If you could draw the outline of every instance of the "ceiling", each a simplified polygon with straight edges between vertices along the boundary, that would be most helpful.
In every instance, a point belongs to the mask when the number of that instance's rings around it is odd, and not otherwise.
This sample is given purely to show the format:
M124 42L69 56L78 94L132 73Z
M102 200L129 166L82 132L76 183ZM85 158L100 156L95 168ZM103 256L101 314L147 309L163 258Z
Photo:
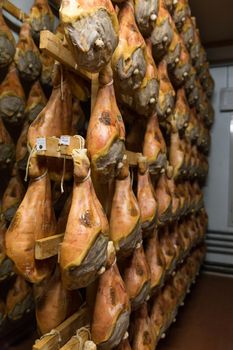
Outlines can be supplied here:
M207 50L208 56L211 63L222 63L233 62L233 0L189 0L190 6L192 11L192 15L197 18L197 24L200 30L202 41Z

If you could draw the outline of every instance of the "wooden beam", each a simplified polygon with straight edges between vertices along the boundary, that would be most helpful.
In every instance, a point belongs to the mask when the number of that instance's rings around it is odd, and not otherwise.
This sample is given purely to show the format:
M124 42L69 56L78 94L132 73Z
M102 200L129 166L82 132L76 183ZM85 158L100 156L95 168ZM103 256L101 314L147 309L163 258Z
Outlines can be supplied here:
M32 350L58 350L68 342L72 336L74 336L77 330L89 324L89 316L88 307L84 306L61 324L50 334L41 337L41 339L37 340L33 346Z
M51 56L72 71L89 81L95 78L97 74L93 74L86 71L78 67L76 63L75 59L73 55L69 49L65 47L59 38L48 30L45 30L40 32L40 49L44 50Z
M3 0L2 6L4 10L11 14L12 16L16 18L22 22L26 19L30 17L20 9L13 4L11 2L7 0Z
M36 241L35 248L35 258L39 260L43 260L49 258L58 254L59 248L60 245L63 240L64 236L64 234L59 234L41 239Z

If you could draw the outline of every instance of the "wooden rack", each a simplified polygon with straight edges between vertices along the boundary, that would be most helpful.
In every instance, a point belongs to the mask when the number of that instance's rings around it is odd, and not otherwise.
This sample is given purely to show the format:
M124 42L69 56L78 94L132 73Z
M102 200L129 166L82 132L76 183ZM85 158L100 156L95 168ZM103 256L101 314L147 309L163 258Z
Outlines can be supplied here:
M89 319L87 306L84 305L80 310L67 319L50 333L41 337L39 340L37 340L33 346L33 350L57 350L64 346L75 334L77 330L89 324L90 320ZM72 347L66 347L65 350L72 349Z
M3 0L2 5L3 9L9 13L14 17L20 21L22 22L26 19L30 17L29 16L13 4L12 5L11 1L5 0Z

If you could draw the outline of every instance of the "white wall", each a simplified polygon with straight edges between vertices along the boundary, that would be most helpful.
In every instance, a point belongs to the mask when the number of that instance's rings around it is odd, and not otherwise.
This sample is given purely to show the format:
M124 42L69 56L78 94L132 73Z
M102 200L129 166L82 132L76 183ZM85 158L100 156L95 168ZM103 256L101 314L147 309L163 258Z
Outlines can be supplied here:
M219 67L210 69L215 82L215 90L213 98L213 103L215 111L215 122L212 131L212 138L211 151L209 161L210 169L206 188L205 189L205 198L207 209L209 216L209 230L217 231L232 232L233 234L233 227L228 226L228 203L229 181L230 137L230 122L233 115L233 112L220 112L220 88L233 87L233 67Z

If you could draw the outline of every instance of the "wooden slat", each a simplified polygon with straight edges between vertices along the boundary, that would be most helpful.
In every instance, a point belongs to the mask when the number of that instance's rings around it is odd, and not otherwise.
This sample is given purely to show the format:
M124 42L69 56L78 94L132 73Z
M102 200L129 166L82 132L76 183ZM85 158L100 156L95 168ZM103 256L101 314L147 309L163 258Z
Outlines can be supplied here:
M37 340L33 346L33 350L57 350L68 342L73 335L75 335L76 331L80 328L87 325L89 322L89 315L87 307L85 306L77 312L67 319L60 325L55 329L58 333L56 334L46 335L48 336L43 337L39 340ZM59 335L60 337L60 343L59 340Z
M7 0L3 0L2 6L4 10L5 10L9 13L14 17L23 22L23 21L29 17L29 16L20 9L13 4L9 1Z
M96 74L88 73L90 72L85 71L77 66L75 59L73 55L70 50L65 47L57 36L47 30L45 30L40 32L40 49L44 50L51 56L69 69L73 71L77 74L86 79L90 81L96 77Z
M77 336L73 336L60 350L82 350L84 349L80 347L80 341ZM80 328L80 330L78 333L79 337L82 339L83 343L83 345L86 341L90 340L89 338L88 329L84 330L85 329L81 330ZM90 350L94 349L92 350L96 349L96 345L93 343L90 349Z
M51 257L57 255L59 250L59 246L63 240L64 236L64 234L59 234L41 239L36 241L35 248L35 258L39 260L43 260Z
M40 156L52 157L59 158L63 158L72 159L72 151L75 149L80 149L82 145L79 138L75 136L70 136L70 144L66 146L67 145L60 145L60 139L56 137L46 137L46 150L41 150L43 151L38 150L37 153Z

